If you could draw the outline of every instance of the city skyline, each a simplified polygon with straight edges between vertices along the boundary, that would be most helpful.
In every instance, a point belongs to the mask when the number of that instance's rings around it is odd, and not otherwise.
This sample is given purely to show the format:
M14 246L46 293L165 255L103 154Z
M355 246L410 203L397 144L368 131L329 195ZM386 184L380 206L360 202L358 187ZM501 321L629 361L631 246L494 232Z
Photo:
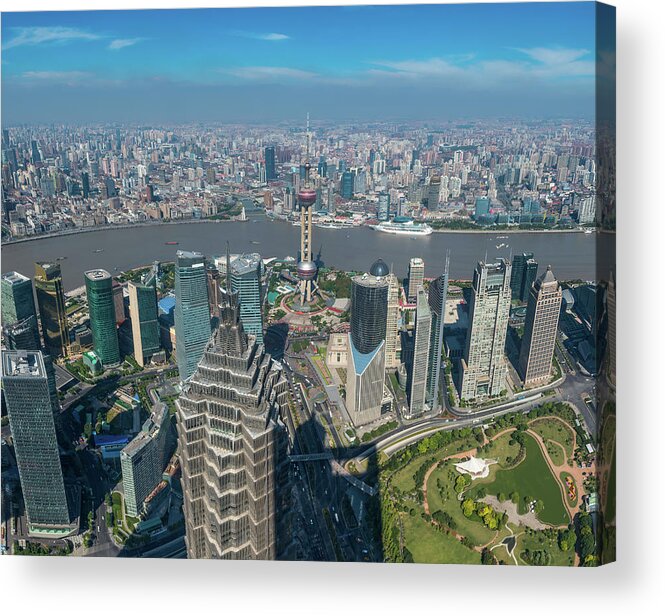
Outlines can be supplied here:
M427 119L513 116L536 117L593 117L596 63L610 63L612 58L601 53L596 59L594 34L595 4L585 2L534 4L373 6L15 13L3 13L3 123L124 121L153 122L222 121L274 122L300 119L308 109L317 118L356 120L381 117L385 119ZM131 92L133 105L123 104ZM40 103L48 96L48 112ZM539 24L548 23L545 33Z

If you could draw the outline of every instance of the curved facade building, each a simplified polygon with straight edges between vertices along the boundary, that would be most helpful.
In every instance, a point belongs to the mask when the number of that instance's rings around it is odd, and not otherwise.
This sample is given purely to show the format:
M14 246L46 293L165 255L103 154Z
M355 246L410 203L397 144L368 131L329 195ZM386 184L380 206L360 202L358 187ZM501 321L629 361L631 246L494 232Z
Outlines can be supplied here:
M113 279L107 270L98 269L85 272L85 281L94 351L101 361L104 368L118 364L120 360L119 344L116 323L116 316L113 287Z
M352 283L351 312L351 338L356 349L363 354L369 353L378 347L381 342L385 340L388 308L388 297L389 281L387 277L389 273L387 266L382 268L386 265L382 261L374 264L372 270L380 275L364 274L353 278Z
M389 282L389 267L381 260L377 260L370 269L370 273L356 276L352 280L351 315L351 330L349 336L349 359L346 384L346 405L354 424L359 425L370 423L380 418L384 389L385 365L385 342L387 325Z

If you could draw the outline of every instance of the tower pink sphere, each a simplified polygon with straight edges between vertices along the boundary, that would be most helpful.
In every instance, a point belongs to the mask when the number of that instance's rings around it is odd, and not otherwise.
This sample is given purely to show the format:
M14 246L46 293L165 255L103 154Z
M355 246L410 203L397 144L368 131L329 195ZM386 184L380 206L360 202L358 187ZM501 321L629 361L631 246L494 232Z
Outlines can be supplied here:
M300 204L305 206L309 206L315 203L317 196L316 191L308 188L303 188L298 194L298 199Z

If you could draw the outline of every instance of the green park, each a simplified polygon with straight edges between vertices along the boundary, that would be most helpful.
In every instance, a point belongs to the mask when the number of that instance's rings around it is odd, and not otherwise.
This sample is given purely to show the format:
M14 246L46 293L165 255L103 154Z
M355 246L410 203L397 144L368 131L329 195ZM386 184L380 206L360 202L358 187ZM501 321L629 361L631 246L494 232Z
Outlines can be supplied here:
M581 503L580 487L573 476L577 471L571 466L577 441L572 411L566 405L547 403L525 415L511 414L498 418L491 426L446 430L434 433L396 452L390 457L380 453L377 459L381 507L380 513L381 537L385 560L395 562L574 566L580 562L577 513ZM480 460L488 467L483 475L471 477L463 468L471 458ZM593 558L586 558L594 547L586 545L583 552L584 564L594 563Z

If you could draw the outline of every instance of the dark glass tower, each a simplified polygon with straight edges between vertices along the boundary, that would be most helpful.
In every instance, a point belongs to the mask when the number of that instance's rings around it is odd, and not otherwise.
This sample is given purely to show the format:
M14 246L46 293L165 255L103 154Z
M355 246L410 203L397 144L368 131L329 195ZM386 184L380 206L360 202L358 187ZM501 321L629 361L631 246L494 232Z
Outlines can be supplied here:
M511 280L510 283L512 299L523 301L527 301L531 287L537 276L538 264L533 258L533 253L527 252L513 256Z
M43 262L36 262L35 267L35 273L34 282L44 341L49 354L53 357L64 356L68 354L69 340L69 332L65 306L65 299L60 267L57 263Z
M369 274L354 277L352 285L351 310L351 338L356 350L363 354L369 353L378 347L381 342L385 340L387 319L388 301L388 283L389 268L382 260L378 260L372 266Z
M269 146L265 148L265 160L266 180L269 181L277 179L275 163L275 150L274 146Z

